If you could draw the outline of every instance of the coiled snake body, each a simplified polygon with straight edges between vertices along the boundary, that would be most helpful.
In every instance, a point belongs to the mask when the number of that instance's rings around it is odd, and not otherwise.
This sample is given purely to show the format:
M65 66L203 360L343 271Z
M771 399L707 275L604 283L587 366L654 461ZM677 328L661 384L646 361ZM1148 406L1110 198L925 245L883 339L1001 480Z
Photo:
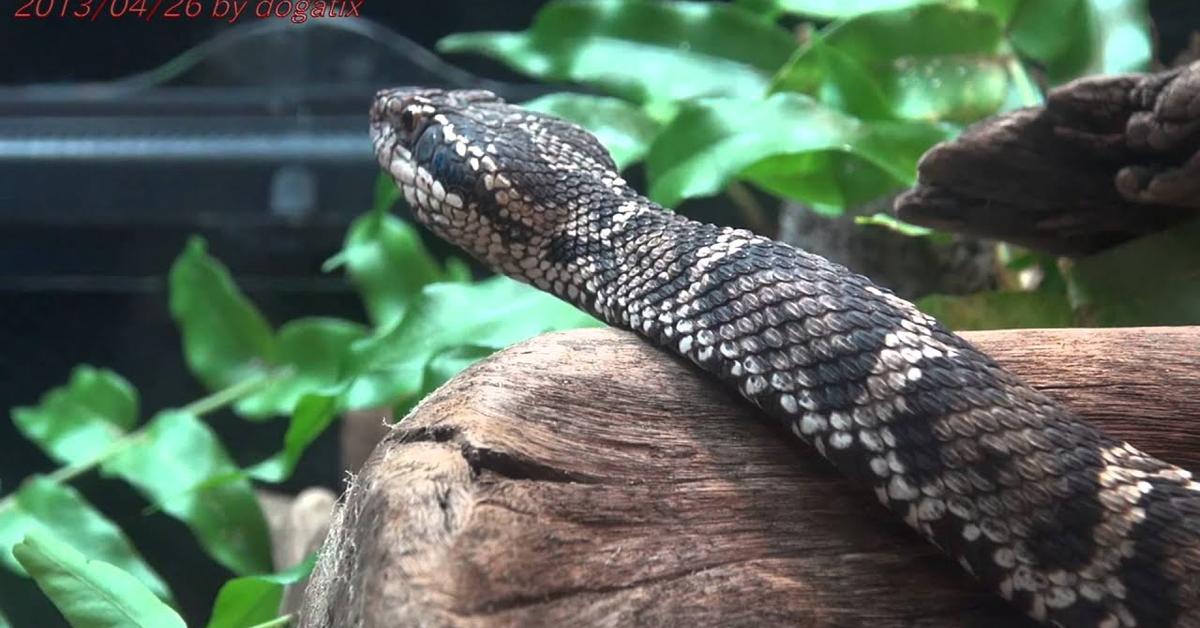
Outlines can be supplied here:
M990 588L1035 618L1050 624L1091 627L1200 625L1200 486L1189 473L1108 436L1028 386L914 306L826 259L751 233L704 224L665 211L627 186L599 141L577 126L507 104L489 92L406 88L379 92L371 112L372 135L380 164L395 179L421 223L495 269L562 297L613 325L630 329L720 378L819 451L843 473L874 488L879 500Z

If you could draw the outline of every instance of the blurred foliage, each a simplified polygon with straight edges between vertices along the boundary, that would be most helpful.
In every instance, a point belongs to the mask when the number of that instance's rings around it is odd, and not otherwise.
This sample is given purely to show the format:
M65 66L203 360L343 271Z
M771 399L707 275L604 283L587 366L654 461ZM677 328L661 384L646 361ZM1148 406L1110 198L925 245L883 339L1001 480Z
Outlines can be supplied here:
M1141 238L1088 257L1069 262L1068 286L1071 301L1078 314L1078 324L1088 326L1147 325L1173 325L1196 324L1200 317L1200 221L1194 221L1165 231Z
M12 551L16 559L33 578L73 627L80 628L111 628L132 626L150 628L185 628L186 624L176 612L158 598L133 576L109 563L89 559L70 545L40 531L31 531Z
M749 181L775 194L835 212L913 183L916 158L927 148L960 130L962 125L1003 110L1041 101L1030 67L1056 82L1088 72L1135 70L1148 65L1150 37L1145 7L1140 1L1116 0L861 0L746 0L735 4L638 0L557 0L546 4L526 31L455 34L438 42L441 52L488 55L535 79L576 83L611 97L562 93L536 100L534 106L591 128L618 156L623 168L646 156L650 198L671 207L689 198L718 194L731 181Z
M985 116L1042 102L1042 89L1088 74L1146 70L1152 54L1150 23L1144 0L738 0L732 4L638 0L557 0L546 4L526 31L455 34L438 43L442 52L485 54L539 81L574 83L605 96L562 92L533 101L534 106L592 129L618 156L622 169L644 159L649 198L669 207L727 191L732 183L749 183L775 196L800 202L823 215L836 215L914 184L917 159L929 148ZM1038 258L1061 281L1023 285L1020 268L1004 265L997 269L1006 290L966 296L930 296L918 304L956 329L1197 321L1200 293L1160 290L1121 277L1151 274L1164 263L1184 281L1198 262L1194 236L1178 235L1174 255L1129 254L1117 262L1082 260L1060 271L1052 258ZM950 238L882 214L857 219L915 237Z
M352 223L342 250L325 266L343 270L358 289L373 325L322 317L300 318L274 329L199 238L189 242L172 267L169 279L170 307L180 329L187 365L214 394L179 408L163 410L141 424L137 389L117 373L85 365L77 367L67 383L46 393L35 406L14 409L11 417L23 434L64 467L49 476L33 476L0 501L0 562L14 572L34 576L63 614L80 625L129 625L104 622L127 611L91 578L117 570L128 576L115 584L148 617L162 619L159 600L171 601L171 590L115 524L64 482L93 470L130 484L148 500L151 510L179 519L192 531L200 548L239 577L226 584L217 599L210 626L243 626L275 619L283 585L305 576L312 563L272 575L268 531L251 482L278 483L288 478L306 449L344 410L391 405L400 416L421 398L466 367L502 347L546 331L599 324L595 319L544 293L499 276L472 283L467 265L454 259L442 265L429 254L414 228L388 212L396 198L394 186L381 189L377 207ZM201 417L226 407L252 422L287 417L289 424L279 452L256 464L241 469ZM28 561L59 562L56 570L30 571ZM24 559L17 548L28 544ZM77 552L95 561L78 560Z
M32 477L0 500L0 565L33 577L68 620L80 626L181 625L169 587L121 529L66 483L94 470L136 488L154 511L181 520L203 550L234 575L215 599L210 628L287 621L276 617L283 586L306 576L312 561L272 575L267 528L252 486L286 481L310 444L346 409L387 406L400 415L447 379L495 350L546 331L600 324L559 300L502 277L473 281L466 263L433 258L416 229L388 212L398 198L391 181L381 176L375 207L355 221L325 270L341 270L361 296L368 323L309 316L273 327L199 238L189 242L169 272L170 311L179 325L187 366L213 394L177 408L161 409L143 422L137 389L114 372L84 365L32 407L14 409L11 417L24 435L63 467L48 475ZM560 92L528 103L528 107L578 122L596 133L622 169L644 161L651 197L668 206L718 193L741 181L832 215L912 184L921 153L987 114L1041 101L1037 75L1054 84L1088 72L1136 70L1146 66L1150 48L1145 8L1139 0L746 0L733 3L559 0L548 3L524 32L459 34L442 40L441 51L486 54L537 80L577 83L592 94ZM1153 267L1170 266L1181 280L1197 278L1195 226L1063 265L1042 255L1016 254L1005 269L1008 276L1037 269L1043 278L1036 290L926 299L921 305L960 327L1195 321L1200 311L1174 303L1169 291L1144 280ZM286 435L274 455L242 469L202 418L224 408L252 421L288 420ZM879 214L859 219L917 237L946 237Z
M314 554L296 566L276 574L240 577L229 581L219 590L211 619L206 628L246 628L268 623L276 618L282 599L285 585L296 583L306 577L314 567L316 555Z

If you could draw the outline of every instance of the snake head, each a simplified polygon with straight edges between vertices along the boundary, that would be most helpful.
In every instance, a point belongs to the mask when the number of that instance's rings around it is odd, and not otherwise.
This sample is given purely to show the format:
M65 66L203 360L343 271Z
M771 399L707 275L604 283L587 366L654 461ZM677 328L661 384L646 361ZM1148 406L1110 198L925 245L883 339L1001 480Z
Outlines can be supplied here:
M395 88L378 92L370 113L371 132L378 161L397 183L419 222L496 270L553 290L565 239L581 227L584 214L604 209L604 200L633 193L619 176L610 155L591 134L568 122L506 103L491 92L479 90L451 91L426 88Z

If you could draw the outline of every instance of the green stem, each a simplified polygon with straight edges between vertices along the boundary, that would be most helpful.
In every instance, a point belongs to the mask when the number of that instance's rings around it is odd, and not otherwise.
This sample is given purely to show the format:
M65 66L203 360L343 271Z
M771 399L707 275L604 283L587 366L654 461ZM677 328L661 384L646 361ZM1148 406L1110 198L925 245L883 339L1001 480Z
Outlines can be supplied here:
M127 448L141 439L145 435L144 427L127 434L111 443L99 453L92 458L83 462L61 467L46 476L47 480L56 483L65 483L89 471Z
M283 368L272 371L267 371L206 396L180 408L180 412L200 417L223 408L261 390L278 379L290 373L291 369ZM86 461L62 467L45 476L47 480L56 483L65 483L97 467L142 439L146 433L146 425L112 442L99 453ZM10 507L14 501L14 493L0 498L0 512Z
M248 627L251 628L274 628L274 627L287 625L292 620L293 616L292 614L287 614L265 622Z
M1014 83L1023 106L1030 107L1039 105L1042 101L1041 94L1017 57L1014 55L1009 58L1008 63L1008 68L1010 76Z
M265 388L276 380L291 373L291 368L282 368L271 371L264 372L195 401L181 408L181 412L198 416L202 416L223 408Z

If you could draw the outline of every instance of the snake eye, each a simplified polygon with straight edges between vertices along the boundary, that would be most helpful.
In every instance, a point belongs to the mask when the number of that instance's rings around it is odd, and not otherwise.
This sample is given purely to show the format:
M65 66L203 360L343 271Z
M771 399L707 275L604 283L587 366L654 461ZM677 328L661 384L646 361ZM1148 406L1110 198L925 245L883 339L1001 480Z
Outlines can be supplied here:
M402 130L405 134L410 135L415 131L416 125L416 116L410 108L405 108L400 115L400 122Z

